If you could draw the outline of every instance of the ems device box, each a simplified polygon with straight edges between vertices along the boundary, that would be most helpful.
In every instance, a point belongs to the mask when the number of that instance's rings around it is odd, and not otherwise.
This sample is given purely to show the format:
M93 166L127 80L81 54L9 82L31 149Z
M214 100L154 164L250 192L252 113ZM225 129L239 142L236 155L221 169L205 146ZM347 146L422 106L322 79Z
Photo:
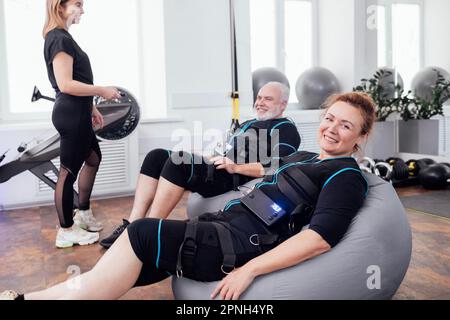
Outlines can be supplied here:
M271 226L279 220L285 215L286 211L277 204L263 192L259 189L256 188L246 196L241 199L242 204L265 223L267 226Z

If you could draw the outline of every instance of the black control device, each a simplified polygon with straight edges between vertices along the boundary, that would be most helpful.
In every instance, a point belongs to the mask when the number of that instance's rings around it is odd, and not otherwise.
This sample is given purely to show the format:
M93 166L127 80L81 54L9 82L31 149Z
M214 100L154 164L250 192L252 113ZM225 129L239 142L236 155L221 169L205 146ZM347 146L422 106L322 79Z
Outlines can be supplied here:
M283 217L287 212L277 204L263 192L259 189L255 188L254 190L247 195L241 199L241 203L249 210L254 214L268 226L272 226Z

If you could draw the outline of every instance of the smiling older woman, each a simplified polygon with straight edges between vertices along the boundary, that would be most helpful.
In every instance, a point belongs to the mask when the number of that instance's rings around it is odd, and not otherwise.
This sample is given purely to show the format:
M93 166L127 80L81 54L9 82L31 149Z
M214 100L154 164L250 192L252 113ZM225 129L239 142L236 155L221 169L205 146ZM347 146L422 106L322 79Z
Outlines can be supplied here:
M175 274L196 280L207 281L222 280L211 294L211 298L238 299L256 277L295 265L329 251L340 242L351 222L363 204L368 187L364 177L352 155L369 135L375 118L375 105L367 95L359 93L349 93L331 97L326 103L326 109L318 133L318 141L321 150L320 154L300 152L284 158L278 170L272 175L268 176L247 196L230 202L222 211L202 215L197 219L186 221L144 219L133 222L91 271L79 276L79 288L74 289L64 283L43 291L19 296L11 291L5 292L4 297L32 299L118 299L133 287L151 284ZM308 223L310 228L303 229Z

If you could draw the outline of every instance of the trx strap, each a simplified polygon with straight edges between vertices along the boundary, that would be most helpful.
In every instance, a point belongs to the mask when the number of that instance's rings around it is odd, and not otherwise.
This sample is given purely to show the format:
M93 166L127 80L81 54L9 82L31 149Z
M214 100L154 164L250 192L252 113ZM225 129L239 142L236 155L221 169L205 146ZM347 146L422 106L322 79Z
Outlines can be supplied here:
M195 218L189 221L188 220L186 227L184 240L179 249L178 253L176 269L176 274L178 278L183 277L183 267L187 267L192 269L194 265L194 259L197 249L196 238L198 222L198 218Z
M240 116L239 107L239 100L240 96L239 91L238 72L237 53L237 40L236 33L235 10L235 5L234 0L229 0L230 20L231 48L231 60L232 90L231 94L232 102L232 119L229 132L229 137L233 137L233 136L238 130L240 126L239 121ZM214 170L215 168L213 164L208 164L207 176L205 182L208 183L214 181ZM240 179L234 175L233 180L234 190L237 191L238 184Z
M230 133L231 135L236 133L240 126L239 121L240 114L239 113L239 100L240 96L239 92L238 73L237 50L236 28L235 15L234 0L229 0L230 8L230 24L231 38L232 76L232 91L231 95L233 106L232 121L230 129ZM239 177L235 173L233 176L233 185L234 191L238 191L239 181Z
M235 133L239 127L239 97L238 74L237 51L236 29L235 16L234 0L229 0L230 8L230 20L231 42L231 54L232 62L231 60L232 70L232 91L231 96L233 103L233 108L232 121L230 129L230 133L231 135Z

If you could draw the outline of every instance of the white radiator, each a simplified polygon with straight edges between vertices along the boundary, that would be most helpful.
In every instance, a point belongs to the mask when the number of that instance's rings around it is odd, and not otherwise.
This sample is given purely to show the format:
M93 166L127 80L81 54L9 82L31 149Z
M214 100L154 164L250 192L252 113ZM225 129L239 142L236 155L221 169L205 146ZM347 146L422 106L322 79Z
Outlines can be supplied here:
M298 129L301 139L301 144L299 150L320 153L320 148L317 141L317 131L321 122L298 123L297 121L296 125Z
M102 161L98 172L96 178L93 191L93 196L104 196L114 194L127 194L134 191L138 174L139 158L137 133L125 139L115 142L106 142L102 141L99 143L102 153ZM44 196L53 195L53 190L43 182L36 178L38 196ZM59 170L60 164L60 159L58 158L52 161ZM51 172L45 174L56 182L56 176ZM74 190L78 189L77 183Z

